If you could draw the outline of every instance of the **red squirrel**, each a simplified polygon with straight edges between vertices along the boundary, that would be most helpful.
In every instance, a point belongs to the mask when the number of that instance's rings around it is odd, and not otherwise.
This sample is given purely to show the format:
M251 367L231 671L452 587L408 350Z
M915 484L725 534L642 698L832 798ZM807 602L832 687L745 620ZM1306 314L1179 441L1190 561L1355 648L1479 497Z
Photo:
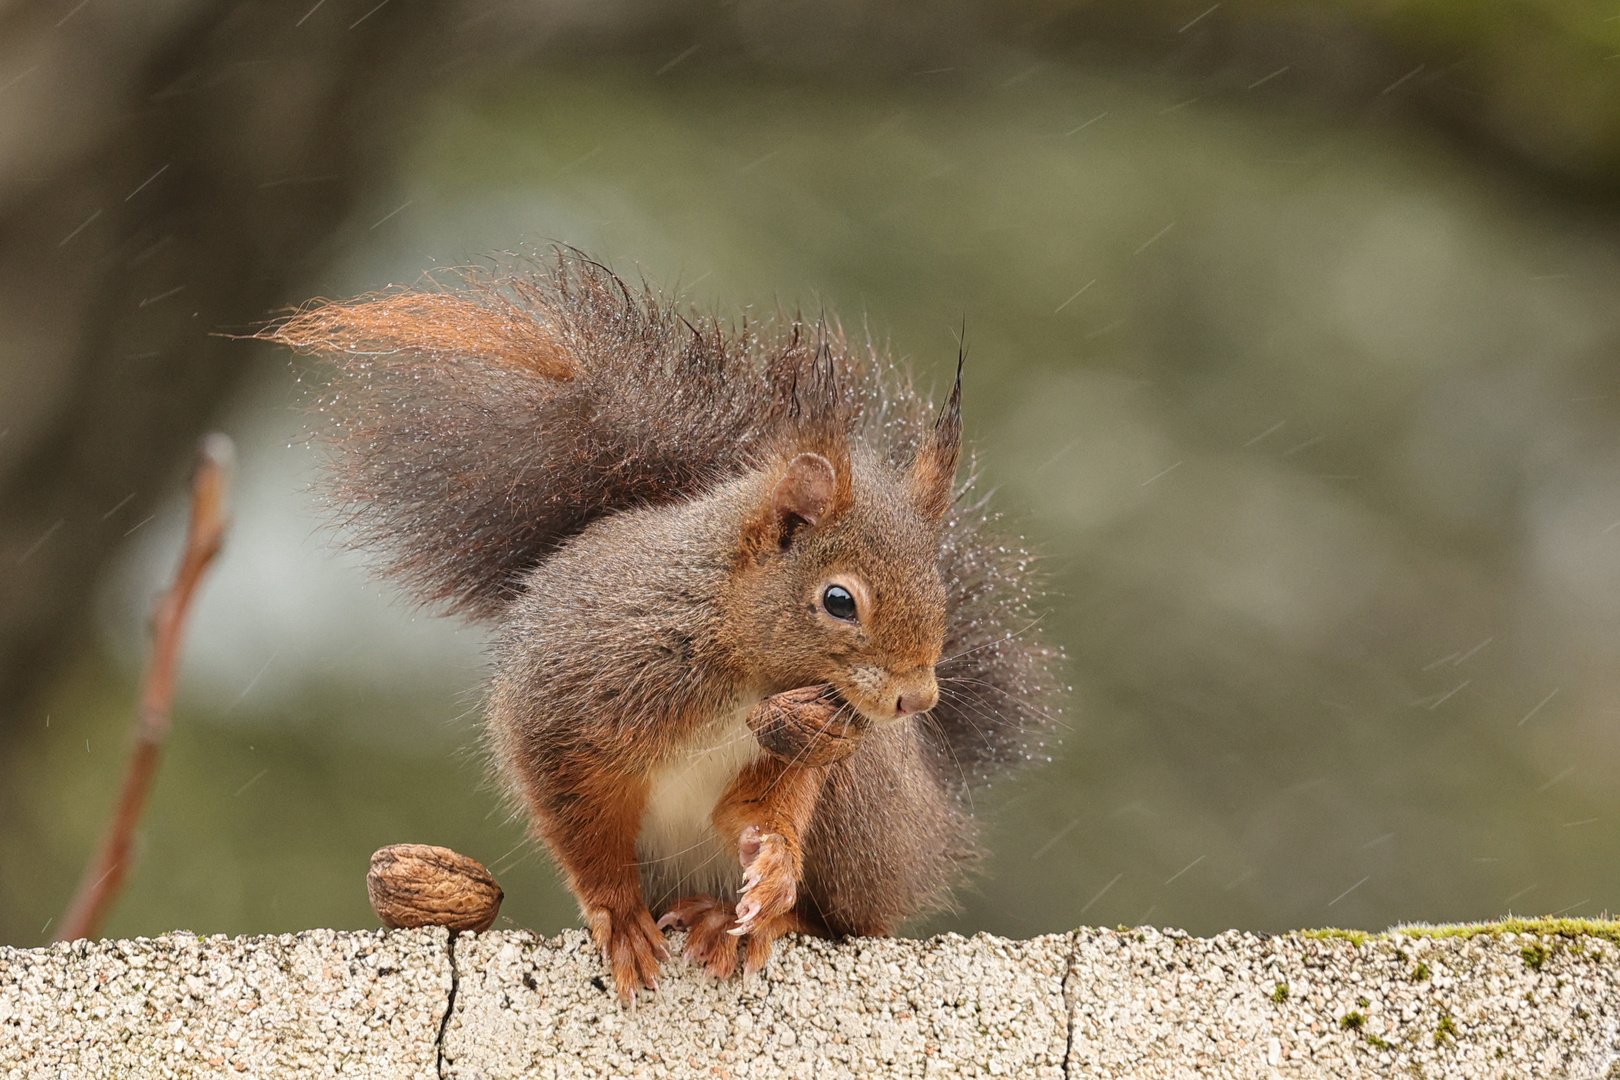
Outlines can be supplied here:
M686 930L685 955L718 977L762 968L780 934L889 935L902 920L942 907L979 854L966 793L1004 767L1039 757L1052 735L1055 650L1039 639L1029 555L955 485L961 442L960 379L938 412L875 346L851 344L837 326L792 318L728 328L569 250L551 265L512 272L466 271L455 284L306 306L260 335L331 362L332 382L316 409L325 417L329 491L363 546L421 603L498 625L486 730L500 774L561 869L624 1000L655 986L668 928ZM812 737L784 749L775 720L814 714Z

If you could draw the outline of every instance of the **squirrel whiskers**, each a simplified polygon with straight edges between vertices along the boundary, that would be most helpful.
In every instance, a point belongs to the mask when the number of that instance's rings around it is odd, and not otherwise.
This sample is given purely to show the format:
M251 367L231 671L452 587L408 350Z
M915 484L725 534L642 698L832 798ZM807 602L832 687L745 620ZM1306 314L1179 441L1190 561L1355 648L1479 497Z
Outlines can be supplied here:
M785 319L730 331L571 252L550 267L507 276L467 271L454 286L310 305L259 335L331 361L333 383L323 402L330 492L365 545L418 601L498 625L488 738L504 777L564 874L625 998L655 983L667 927L687 929L686 954L717 976L762 967L780 933L887 934L902 920L949 903L950 891L979 856L965 794L1003 769L1040 755L1053 729L1055 651L1040 641L1031 558L955 480L960 452L960 382L939 411L873 346L852 346L838 326Z

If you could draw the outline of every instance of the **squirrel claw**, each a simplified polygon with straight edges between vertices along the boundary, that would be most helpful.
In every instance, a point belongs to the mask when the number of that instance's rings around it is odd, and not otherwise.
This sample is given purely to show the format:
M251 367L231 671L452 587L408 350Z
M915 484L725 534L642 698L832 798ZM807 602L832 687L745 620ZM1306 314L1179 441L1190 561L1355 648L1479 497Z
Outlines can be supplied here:
M637 989L656 990L659 964L669 956L662 933L644 906L638 911L624 911L597 906L586 913L592 936L612 974L619 998L625 1006L634 1002Z
M721 979L729 977L735 969L738 956L738 941L726 931L733 924L735 912L732 905L707 895L698 895L677 900L659 921L661 925L666 922L688 930L683 954L688 961L703 968L712 978Z
M750 933L756 928L761 912L761 904L753 898L747 898L738 905L736 911L737 925L726 931L734 936L740 936Z
M740 891L741 898L737 907L737 925L728 932L737 936L754 933L760 925L786 913L794 906L801 859L797 844L781 833L766 832L756 825L749 825L740 832L737 852L745 871Z

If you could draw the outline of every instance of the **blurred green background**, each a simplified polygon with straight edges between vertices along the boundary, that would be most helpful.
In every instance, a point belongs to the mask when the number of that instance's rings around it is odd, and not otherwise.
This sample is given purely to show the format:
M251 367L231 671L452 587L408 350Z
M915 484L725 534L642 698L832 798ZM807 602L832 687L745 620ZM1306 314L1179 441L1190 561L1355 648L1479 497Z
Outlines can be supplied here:
M916 928L1031 934L1086 924L1151 923L1202 932L1606 912L1620 902L1620 116L1620 13L1584 3L804 4L501 6L330 3L292 8L178 3L148 18L118 7L1 16L0 133L13 149L0 188L0 442L5 660L0 738L0 942L45 942L106 819L123 763L148 611L178 557L188 446L210 424L239 441L233 533L192 623L174 732L141 833L140 861L106 933L253 932L374 925L362 884L370 851L402 840L449 845L490 865L508 893L502 921L549 932L578 918L550 868L488 784L478 743L483 634L412 612L321 526L297 409L306 365L224 337L312 295L347 296L486 255L570 243L724 316L803 307L867 328L936 385L947 377L966 325L966 428L997 504L1042 554L1051 585L1045 631L1068 651L1072 696L1057 760L974 795L995 858L955 914ZM51 99L47 75L92 63L97 48L127 64ZM30 118L48 99L59 127L47 154Z

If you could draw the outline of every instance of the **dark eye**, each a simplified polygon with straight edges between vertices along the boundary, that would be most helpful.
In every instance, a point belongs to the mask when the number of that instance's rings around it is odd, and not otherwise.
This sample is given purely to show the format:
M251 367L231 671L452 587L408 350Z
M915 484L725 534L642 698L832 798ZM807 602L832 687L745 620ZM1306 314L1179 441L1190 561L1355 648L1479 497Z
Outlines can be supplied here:
M848 621L855 621L857 614L857 606L854 598L848 590L838 585L828 585L822 596L822 604L827 613L836 618Z

